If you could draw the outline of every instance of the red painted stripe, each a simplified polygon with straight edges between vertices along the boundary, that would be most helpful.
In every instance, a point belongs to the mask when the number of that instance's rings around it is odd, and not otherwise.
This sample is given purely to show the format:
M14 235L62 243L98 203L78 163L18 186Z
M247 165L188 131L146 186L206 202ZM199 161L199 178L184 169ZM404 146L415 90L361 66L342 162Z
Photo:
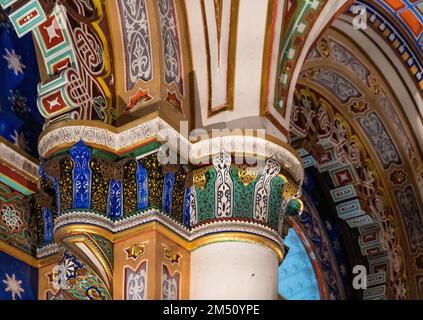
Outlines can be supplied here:
M0 164L0 174L4 175L18 184L30 190L30 191L37 192L38 188L37 184L31 181L22 175L15 171L14 171L7 166L1 163Z
M19 26L23 26L38 16L38 14L37 10L33 10L18 21Z

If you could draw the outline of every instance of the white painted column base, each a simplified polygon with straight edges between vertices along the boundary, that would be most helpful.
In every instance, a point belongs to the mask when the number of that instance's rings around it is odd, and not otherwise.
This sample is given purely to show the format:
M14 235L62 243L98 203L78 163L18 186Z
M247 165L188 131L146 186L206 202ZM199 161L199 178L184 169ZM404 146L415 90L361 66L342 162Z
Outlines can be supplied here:
M220 299L223 300L233 299L248 300L272 300L277 299L278 283L278 259L276 254L269 248L261 245L242 242L221 242L206 245L197 249L191 253L191 260L190 299L197 300L203 299L214 300Z

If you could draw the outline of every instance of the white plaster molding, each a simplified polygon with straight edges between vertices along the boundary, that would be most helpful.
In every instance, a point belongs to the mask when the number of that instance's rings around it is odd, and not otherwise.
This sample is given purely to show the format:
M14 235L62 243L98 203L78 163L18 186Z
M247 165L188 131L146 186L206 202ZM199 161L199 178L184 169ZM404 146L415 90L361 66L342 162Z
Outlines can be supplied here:
M303 167L300 159L295 156L291 150L268 140L263 137L258 137L243 135L231 135L201 140L198 142L192 143L163 120L160 118L155 118L120 133L116 133L104 128L78 125L72 126L66 126L54 129L49 132L40 139L39 146L39 153L43 158L52 150L62 145L73 144L82 139L84 142L112 150L117 153L148 139L156 137L160 141L166 141L170 148L174 150L185 150L191 161L195 162L199 162L203 159L218 154L222 149L226 152L238 154L253 155L264 158L273 158L292 174L293 178L297 181L302 181L304 176Z
M45 257L53 255L59 252L59 247L56 243L52 243L52 244L47 245L37 248L36 253L36 257L39 259L41 259Z
M35 181L39 180L38 179L38 165L13 149L6 144L0 141L0 150L1 160L6 162L9 165L26 173L31 178Z

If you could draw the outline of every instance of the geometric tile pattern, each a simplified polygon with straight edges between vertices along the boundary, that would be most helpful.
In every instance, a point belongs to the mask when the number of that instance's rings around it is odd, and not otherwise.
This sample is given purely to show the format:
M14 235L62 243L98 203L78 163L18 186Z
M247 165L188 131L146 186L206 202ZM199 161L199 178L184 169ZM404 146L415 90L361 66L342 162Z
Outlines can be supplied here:
M0 183L0 241L3 241L17 247L22 250L28 253L32 253L35 234L32 230L31 225L30 212L23 199L25 197L21 194L12 190L6 186Z

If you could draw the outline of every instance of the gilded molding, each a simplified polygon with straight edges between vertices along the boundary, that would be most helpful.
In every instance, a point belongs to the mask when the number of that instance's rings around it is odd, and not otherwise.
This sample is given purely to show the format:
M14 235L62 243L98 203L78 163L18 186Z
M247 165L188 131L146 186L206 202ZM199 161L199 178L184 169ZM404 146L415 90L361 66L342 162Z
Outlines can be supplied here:
M134 235L138 234L152 223L157 227L159 226L171 237L176 237L175 242L189 250L197 248L208 241L207 239L210 235L217 234L221 234L220 241L231 241L230 234L236 233L238 237L232 241L238 241L236 239L245 237L244 235L257 237L257 243L268 244L272 243L275 248L279 246L282 253L282 238L278 235L276 231L262 224L251 221L238 221L234 219L213 221L197 226L190 231L174 221L166 215L158 210L152 209L118 221L112 221L106 217L90 211L79 211L69 212L56 218L54 225L55 240L59 242L70 233L92 233L97 234L105 238L114 243Z
M182 257L177 251L173 250L166 246L167 245L162 244L162 249L163 247L165 257L168 259L171 264L179 264L179 262Z
M148 243L148 241L146 242L138 243L134 244L129 247L125 249L126 257L127 260L131 259L135 261L137 260L139 256L144 254L145 253L145 249Z
M143 224L129 230L120 231L115 233L100 226L80 224L73 224L62 226L56 233L57 240L65 237L69 234L84 233L89 233L99 235L107 239L113 243L116 243L135 235L139 234L143 232L156 231L168 238L183 248L191 252L203 246L214 243L235 241L236 242L244 242L264 246L274 251L277 256L280 263L283 261L285 254L281 238L276 234L272 239L264 235L256 233L248 233L249 230L255 231L257 228L257 224L251 223L250 229L244 221L238 224L238 230L222 230L221 225L212 226L206 225L209 232L215 233L197 234L196 238L189 239L176 232L156 219ZM272 231L272 230L266 234L271 235ZM217 232L215 229L221 229Z
M90 145L94 145L106 150L116 153L122 151L139 142L151 138L156 137L162 125L165 124L163 120L157 118L146 122L121 133L117 133L109 127L105 126L97 127L92 124L83 125L67 126L55 128L44 135L40 139L38 148L40 155L46 158L50 153L59 147L64 147L72 145L81 140Z

